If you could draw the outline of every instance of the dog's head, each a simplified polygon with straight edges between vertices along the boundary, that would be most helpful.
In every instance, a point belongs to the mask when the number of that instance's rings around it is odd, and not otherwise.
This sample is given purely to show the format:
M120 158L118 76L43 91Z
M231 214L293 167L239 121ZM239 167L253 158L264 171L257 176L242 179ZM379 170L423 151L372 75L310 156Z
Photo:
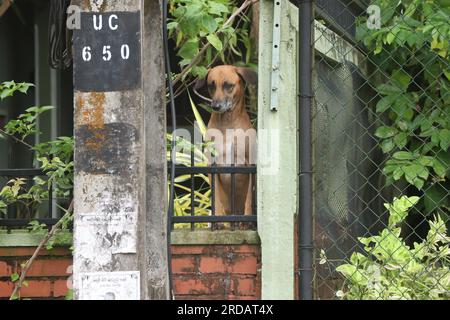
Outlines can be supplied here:
M238 67L227 65L222 65L212 68L204 79L198 80L195 86L195 90L198 90L206 85L209 95L211 98L211 105L213 112L222 113L233 110L234 106L236 106L240 99L244 99L246 84L257 85L257 74L249 68Z

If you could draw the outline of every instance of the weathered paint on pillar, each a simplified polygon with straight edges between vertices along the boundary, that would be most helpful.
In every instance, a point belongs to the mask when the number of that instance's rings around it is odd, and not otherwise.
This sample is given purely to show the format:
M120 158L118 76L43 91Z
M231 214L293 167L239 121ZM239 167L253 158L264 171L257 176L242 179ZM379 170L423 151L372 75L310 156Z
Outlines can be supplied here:
M258 113L258 183L257 187L258 197L258 230L261 238L262 256L262 299L294 299L294 220L297 204L297 165L298 161L297 142L297 89L296 85L297 73L296 63L298 18L292 11L291 6L287 0L282 0L280 56L280 85L276 92L272 91L271 85L272 59L271 55L272 45L273 0L262 0L260 16L259 92ZM277 111L270 111L270 103L273 92L279 94ZM268 158L272 160L276 170L268 170L264 173L266 166L270 166ZM271 149L272 153L267 153L267 149L271 144L279 147Z
M146 1L140 0L105 1L73 1L82 8L82 12L93 12L104 17L103 28L127 32L138 23L137 30L120 44L102 43L103 51L94 51L99 42L109 40L102 37L96 37L95 30L91 30L94 41L92 48L78 47L74 39L75 115L75 181L74 196L75 210L74 233L74 293L76 299L122 298L116 294L124 294L133 299L168 299L165 218L166 181L165 158L165 114L162 48L159 44L161 40L161 9L159 1ZM101 79L104 68L96 79L91 79L93 88L101 88L90 92L90 83L78 84L83 90L77 90L77 73L87 74L85 63L95 58L100 54L106 63L114 55L119 55L130 73L118 82L114 77L121 73L112 74L110 79ZM125 13L134 13L124 29ZM110 81L115 85L98 86L101 81ZM111 70L119 68L120 64L111 64ZM155 196L159 197L157 204L153 207ZM133 36L138 36L138 43L132 41ZM157 177L159 184L149 176ZM97 19L97 29L101 25ZM137 62L130 63L135 57ZM122 84L126 90L120 90ZM115 91L106 91L113 87Z

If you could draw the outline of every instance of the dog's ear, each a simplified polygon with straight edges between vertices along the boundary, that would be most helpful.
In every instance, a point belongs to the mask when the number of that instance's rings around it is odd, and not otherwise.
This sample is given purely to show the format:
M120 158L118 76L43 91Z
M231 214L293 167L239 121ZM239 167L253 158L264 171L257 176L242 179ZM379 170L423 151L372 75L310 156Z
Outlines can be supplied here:
M193 90L196 95L203 99L207 101L211 101L211 99L207 97L202 94L203 93L207 94L205 95L209 95L209 94L207 90L204 90L207 83L207 79L209 74L209 70L208 72L204 78L199 78L195 83L194 88ZM199 92L201 89L202 91L202 93Z
M236 67L236 71L237 73L246 83L255 87L257 87L258 80L258 76L256 72L250 68L246 67Z
M203 89L205 86L207 82L208 74L209 76L209 70L208 72L204 78L198 78L196 82L195 83L194 89L197 91Z

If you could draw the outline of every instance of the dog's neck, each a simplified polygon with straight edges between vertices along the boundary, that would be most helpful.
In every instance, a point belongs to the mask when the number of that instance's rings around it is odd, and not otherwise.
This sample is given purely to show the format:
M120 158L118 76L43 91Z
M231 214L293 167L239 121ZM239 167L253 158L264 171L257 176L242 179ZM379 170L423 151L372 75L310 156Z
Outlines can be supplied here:
M245 101L244 97L242 97L234 103L231 110L223 113L212 113L210 121L210 125L216 128L221 129L225 129L237 127L241 127L243 121L250 122L250 118L247 112L245 105Z

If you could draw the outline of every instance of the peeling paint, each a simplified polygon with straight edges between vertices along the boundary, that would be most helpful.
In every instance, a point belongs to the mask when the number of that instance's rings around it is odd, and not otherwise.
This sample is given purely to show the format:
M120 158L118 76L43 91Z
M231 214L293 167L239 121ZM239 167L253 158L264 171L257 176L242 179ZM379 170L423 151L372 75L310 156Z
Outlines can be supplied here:
M122 123L108 123L101 127L97 127L89 125L78 126L75 130L75 134L77 138L76 145L76 168L77 170L94 174L129 174L137 170L138 159L136 152L138 146L136 143L139 139L139 134L135 127L131 125Z
M105 97L105 93L98 93L94 92L89 94L89 102L92 108L88 109L84 109L82 115L83 113L83 123L84 123L92 128L104 128L104 106L106 98Z

